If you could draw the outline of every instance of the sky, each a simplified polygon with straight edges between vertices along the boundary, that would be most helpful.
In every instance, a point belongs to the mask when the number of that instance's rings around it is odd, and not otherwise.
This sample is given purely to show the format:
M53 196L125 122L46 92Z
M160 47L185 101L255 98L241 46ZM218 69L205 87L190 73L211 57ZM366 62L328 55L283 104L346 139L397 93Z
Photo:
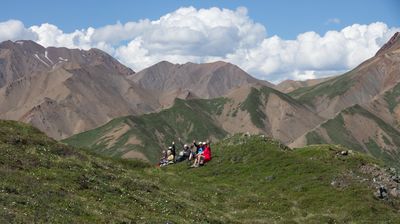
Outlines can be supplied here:
M3 0L0 18L0 41L8 40L31 39L45 46L52 46L88 49L92 47L100 48L113 56L126 65L137 71L163 60L179 63L191 62L204 63L219 60L227 61L235 64L254 76L276 83L285 79L301 80L339 74L353 68L374 54L396 31L400 31L400 0L349 0L326 1L306 0L256 1L224 0L214 1L206 0L198 1L166 0L126 1L120 0L106 1L84 0L56 1L44 0L19 2Z

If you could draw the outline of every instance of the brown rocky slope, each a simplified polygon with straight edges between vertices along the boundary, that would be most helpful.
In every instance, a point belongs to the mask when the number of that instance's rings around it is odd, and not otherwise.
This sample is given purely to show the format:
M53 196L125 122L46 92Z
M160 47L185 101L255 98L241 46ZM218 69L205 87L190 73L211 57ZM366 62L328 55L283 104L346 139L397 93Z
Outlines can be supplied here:
M98 126L116 117L125 115L142 113L154 110L159 107L158 102L153 98L151 93L142 89L126 77L134 72L107 54L97 49L92 49L88 51L73 49L49 47L45 48L31 41L7 41L0 44L0 119L18 120L30 123L42 130L55 139L60 139Z

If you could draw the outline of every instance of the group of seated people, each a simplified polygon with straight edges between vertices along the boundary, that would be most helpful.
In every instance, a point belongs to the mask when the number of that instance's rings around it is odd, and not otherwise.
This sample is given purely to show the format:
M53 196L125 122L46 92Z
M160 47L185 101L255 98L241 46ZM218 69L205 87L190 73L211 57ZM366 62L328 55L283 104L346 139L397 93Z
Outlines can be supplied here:
M184 161L186 160L193 163L190 167L198 167L210 161L212 157L211 152L210 143L208 140L203 142L196 143L195 139L192 144L188 145L189 144L184 144L182 151L181 150L177 156L176 153L176 149L175 142L172 142L172 145L162 152L162 157L160 160L159 166L164 166L175 163Z

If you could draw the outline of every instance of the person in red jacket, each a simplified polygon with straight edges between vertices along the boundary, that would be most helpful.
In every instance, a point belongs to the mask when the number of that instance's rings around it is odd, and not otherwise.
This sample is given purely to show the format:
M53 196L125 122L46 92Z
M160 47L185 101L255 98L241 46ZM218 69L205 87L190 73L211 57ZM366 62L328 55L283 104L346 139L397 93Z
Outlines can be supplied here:
M209 141L202 143L202 148L204 149L202 153L198 154L194 163L192 167L198 167L199 165L203 165L208 162L212 159L211 149L210 146Z
M212 157L211 150L208 140L205 145L205 148L203 152L203 156L202 157L204 158L201 158L201 161L203 161L203 163L206 163L210 161Z

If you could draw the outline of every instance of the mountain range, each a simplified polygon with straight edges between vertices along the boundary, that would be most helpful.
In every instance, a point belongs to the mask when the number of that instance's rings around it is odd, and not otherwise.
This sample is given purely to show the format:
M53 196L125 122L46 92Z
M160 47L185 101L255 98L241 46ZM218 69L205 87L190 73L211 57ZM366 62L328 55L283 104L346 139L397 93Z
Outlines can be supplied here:
M99 126L119 116L141 114L152 112L171 106L175 98L210 98L222 96L231 89L245 84L254 83L273 84L255 79L236 66L225 62L220 62L205 64L198 64L188 63L184 65L176 65L166 62L161 62L136 74L106 53L96 49L86 51L77 49L57 48L51 47L45 48L32 41L7 41L0 44L0 118L24 121L30 123L39 128L55 139L61 139Z
M19 41L15 42L7 41L0 44L0 118L18 120L30 123L44 131L50 136L56 139L60 139L93 128L114 118L123 115L149 112L159 107L158 103L151 97L151 93L138 87L126 77L134 72L107 54L97 49L86 51L76 49L56 48L51 47L45 48L31 41Z
M95 49L86 51L75 49L44 47L30 41L7 41L0 44L0 118L18 120L32 124L55 139L63 139L70 144L91 149L104 154L127 158L141 158L155 163L161 150L169 145L172 140L180 139L182 143L208 139L216 141L239 132L260 133L277 139L291 147L301 147L305 145L322 143L341 144L383 159L396 165L400 144L400 105L400 36L397 32L374 56L347 73L321 80L310 80L306 82L289 81L276 85L254 78L235 65L226 62L174 64L164 61L136 73L102 51Z

